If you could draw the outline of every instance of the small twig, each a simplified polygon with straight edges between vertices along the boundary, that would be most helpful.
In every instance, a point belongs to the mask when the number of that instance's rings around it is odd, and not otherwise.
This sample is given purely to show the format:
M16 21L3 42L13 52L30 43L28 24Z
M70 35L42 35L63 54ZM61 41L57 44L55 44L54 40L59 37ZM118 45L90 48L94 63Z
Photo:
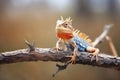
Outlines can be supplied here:
M113 56L118 56L117 52L113 43L112 39L108 36L105 37L106 39L109 43L110 48L112 52Z
M35 42L33 41L31 45L27 40L25 40L25 44L29 47L29 52L35 51L35 46L34 48Z
M97 37L93 43L93 45L94 47L100 43L105 37L108 33L110 29L113 25L114 24L108 24L110 25L105 25L104 30L101 34L101 35Z
M67 67L71 62L69 61L63 65L56 64L56 65L58 68L56 72L52 74L54 75L51 76L55 77L56 74L62 70L66 69Z

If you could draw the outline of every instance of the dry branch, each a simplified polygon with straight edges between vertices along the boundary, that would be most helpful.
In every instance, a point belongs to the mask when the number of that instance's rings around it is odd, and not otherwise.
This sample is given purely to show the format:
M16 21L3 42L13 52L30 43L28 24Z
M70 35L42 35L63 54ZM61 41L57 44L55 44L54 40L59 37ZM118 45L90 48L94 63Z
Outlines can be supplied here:
M28 41L25 40L25 43L28 45L29 49L23 49L7 52L1 53L0 56L0 64L6 64L19 62L32 61L40 61L38 60L45 61L50 61L59 62L63 62L66 64L64 65L57 65L59 64L55 65L59 68L58 69L57 71L53 76L58 72L61 70L63 70L67 67L70 62L68 62L70 59L70 57L65 57L68 56L72 55L72 52L70 51L64 51L62 50L58 52L59 51L53 50L50 48L35 48L34 45L34 41L31 45ZM100 53L98 55L98 60L96 63L95 57L91 63L91 57L93 56L86 52L79 52L77 56L76 63L74 64L82 64L94 66L109 68L113 68L117 70L120 70L120 57L118 57L107 55ZM111 25L107 25L104 30L102 34L94 41L94 46L95 46L104 39L107 34L108 33L110 28L111 28Z
M72 52L70 51L60 51L58 52L54 50L52 50L49 48L35 48L35 51L33 51L29 52L28 49L23 49L9 52L1 53L0 56L0 64L16 63L17 62L33 61L39 61L37 60L45 61L49 61L62 62L66 62L70 60L70 58L69 57L65 57L72 54ZM99 59L97 63L95 59L91 62L91 57L93 56L86 52L79 52L78 56L77 57L76 64L82 64L96 66L110 68L114 68L118 70L120 70L120 57L116 57L108 55L102 54L101 52L98 56L98 60Z

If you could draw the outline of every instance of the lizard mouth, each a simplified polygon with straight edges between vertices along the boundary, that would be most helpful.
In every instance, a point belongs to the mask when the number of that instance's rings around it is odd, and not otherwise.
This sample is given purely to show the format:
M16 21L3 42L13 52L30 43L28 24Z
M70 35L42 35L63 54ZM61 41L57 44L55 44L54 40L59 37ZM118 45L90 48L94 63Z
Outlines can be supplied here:
M57 27L56 31L57 29L57 33L73 33L73 31L69 28Z
M74 28L70 25L67 27L72 31L74 31Z

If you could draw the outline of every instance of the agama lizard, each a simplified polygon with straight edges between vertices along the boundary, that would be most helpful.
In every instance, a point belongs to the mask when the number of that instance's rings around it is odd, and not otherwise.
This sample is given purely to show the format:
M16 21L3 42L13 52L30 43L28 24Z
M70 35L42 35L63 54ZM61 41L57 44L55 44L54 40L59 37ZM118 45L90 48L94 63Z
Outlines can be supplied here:
M76 58L78 51L83 52L88 52L92 54L92 56L91 61L93 57L96 57L96 61L98 60L97 55L99 53L99 49L92 46L92 42L91 39L89 39L87 35L83 33L78 30L75 30L72 25L72 19L69 17L68 19L67 17L65 21L62 16L60 21L59 19L56 23L56 34L59 39L56 44L56 48L59 49L61 48L61 42L63 42L65 44L66 48L70 48L73 52L73 55L69 57L71 57L71 63L75 63L76 59Z

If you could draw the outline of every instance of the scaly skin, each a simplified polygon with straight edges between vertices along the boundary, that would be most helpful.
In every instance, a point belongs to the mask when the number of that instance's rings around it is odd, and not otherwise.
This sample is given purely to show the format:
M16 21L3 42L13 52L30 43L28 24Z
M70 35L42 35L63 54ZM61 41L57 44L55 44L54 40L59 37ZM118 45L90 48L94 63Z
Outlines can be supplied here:
M63 20L62 16L60 21L59 19L56 24L56 34L59 39L56 44L56 48L59 49L60 49L61 45L60 47L61 42L64 42L66 47L71 49L73 51L73 55L69 57L71 57L71 63L75 63L77 54L78 51L83 52L88 52L92 54L93 55L91 59L91 62L95 56L96 57L96 61L98 61L97 54L99 53L99 49L92 46L92 42L91 41L86 34L82 33L78 33L80 32L78 30L74 30L73 26L72 28L72 23L70 22L72 22L71 18L66 18L66 20Z

